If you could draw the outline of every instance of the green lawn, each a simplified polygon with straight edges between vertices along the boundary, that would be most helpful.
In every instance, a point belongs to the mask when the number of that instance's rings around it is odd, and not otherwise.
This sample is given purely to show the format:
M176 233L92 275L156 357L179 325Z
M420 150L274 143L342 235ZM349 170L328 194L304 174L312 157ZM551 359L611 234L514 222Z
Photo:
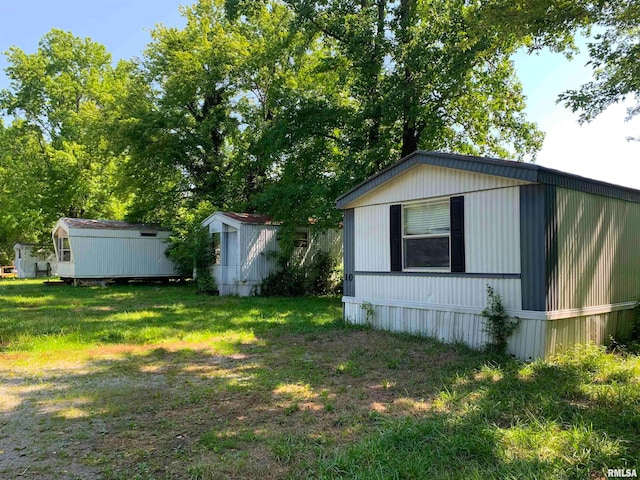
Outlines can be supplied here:
M547 362L524 364L425 339L345 326L341 320L341 304L338 298L275 299L271 298L222 298L197 295L191 286L122 286L103 288L46 287L37 281L5 281L0 284L0 478L77 479L352 478L370 479L405 478L565 478L570 479L603 478L607 468L640 468L640 360L634 356L615 356L593 347Z

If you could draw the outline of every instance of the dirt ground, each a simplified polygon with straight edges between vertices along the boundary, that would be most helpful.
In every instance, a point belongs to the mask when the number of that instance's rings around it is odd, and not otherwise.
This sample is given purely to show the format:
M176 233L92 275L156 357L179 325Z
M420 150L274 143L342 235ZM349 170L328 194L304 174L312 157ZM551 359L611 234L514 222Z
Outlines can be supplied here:
M59 358L38 367L29 366L27 354L0 354L0 478L49 479L157 479L257 478L272 479L304 475L305 469L340 445L348 444L375 430L379 419L390 416L420 416L435 408L432 400L453 365L461 366L458 352L435 343L365 330L340 329L320 333L280 336L240 345L235 354L221 355L204 344L175 343L141 347L124 345L99 347L76 358Z

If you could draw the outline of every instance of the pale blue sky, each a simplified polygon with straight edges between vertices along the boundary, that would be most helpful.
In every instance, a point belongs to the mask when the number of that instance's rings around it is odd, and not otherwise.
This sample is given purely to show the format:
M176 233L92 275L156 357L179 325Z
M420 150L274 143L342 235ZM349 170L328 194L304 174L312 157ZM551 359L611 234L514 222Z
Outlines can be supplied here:
M640 136L640 119L625 123L625 105L613 106L589 125L579 126L577 116L555 102L559 93L569 88L576 88L590 79L590 69L585 66L588 58L583 53L570 62L561 55L544 52L539 55L520 54L516 58L516 64L528 101L528 115L546 134L545 143L537 159L538 164L597 179L640 189L640 150L640 142L627 142L626 136ZM23 2L0 0L0 52L5 52L12 44L32 53L42 36L52 28L67 30L78 36L87 37L104 44L115 59L139 56L149 40L149 30L159 23L176 27L184 24L178 9L179 5L191 3L183 0L73 0L27 0ZM0 89L8 85L3 71L0 75ZM3 55L0 59L0 70L7 66Z

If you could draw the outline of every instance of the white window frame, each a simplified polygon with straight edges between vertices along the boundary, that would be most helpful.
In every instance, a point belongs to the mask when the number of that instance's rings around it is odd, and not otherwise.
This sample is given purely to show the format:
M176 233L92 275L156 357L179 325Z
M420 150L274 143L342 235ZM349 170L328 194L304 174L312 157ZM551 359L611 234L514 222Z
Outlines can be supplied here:
M58 261L62 263L68 263L72 262L72 256L70 242L68 237L57 237L57 245ZM64 248L64 240L67 240L68 244L68 248ZM65 253L68 253L68 259L65 260Z
M438 233L436 234L417 234L409 235L405 233L405 207L415 207L421 205L430 206L428 205L446 204L449 209L450 203L450 197L445 198L429 199L403 203L401 212L402 254L402 261L403 271L412 272L451 272L451 220L449 215L449 231L446 235ZM448 255L449 265L446 267L406 267L406 254L405 239L421 239L423 238L448 238Z

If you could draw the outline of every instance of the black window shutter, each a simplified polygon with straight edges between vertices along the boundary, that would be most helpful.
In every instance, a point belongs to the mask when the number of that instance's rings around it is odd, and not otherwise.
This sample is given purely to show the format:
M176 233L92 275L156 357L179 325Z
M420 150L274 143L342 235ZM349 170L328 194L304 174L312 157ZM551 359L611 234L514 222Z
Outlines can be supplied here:
M464 196L450 197L450 210L451 254L451 272L465 272L465 252L464 229Z
M390 205L390 249L391 271L402 271L402 221L401 217L402 211L401 205Z

